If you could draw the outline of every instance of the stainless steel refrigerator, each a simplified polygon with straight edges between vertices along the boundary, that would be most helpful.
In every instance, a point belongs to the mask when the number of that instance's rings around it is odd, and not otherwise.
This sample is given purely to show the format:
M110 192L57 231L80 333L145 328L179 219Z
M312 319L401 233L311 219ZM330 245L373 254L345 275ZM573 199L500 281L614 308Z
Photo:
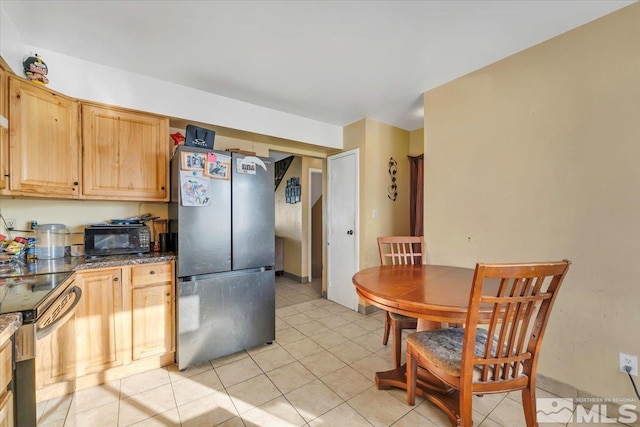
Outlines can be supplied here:
M176 266L177 284L177 363L180 370L213 359L275 340L275 300L274 241L275 237L274 172L272 159L182 146L176 150L171 162L171 199L169 207L169 225L170 241L177 256ZM208 187L207 191L194 198L193 188L186 184L191 179Z

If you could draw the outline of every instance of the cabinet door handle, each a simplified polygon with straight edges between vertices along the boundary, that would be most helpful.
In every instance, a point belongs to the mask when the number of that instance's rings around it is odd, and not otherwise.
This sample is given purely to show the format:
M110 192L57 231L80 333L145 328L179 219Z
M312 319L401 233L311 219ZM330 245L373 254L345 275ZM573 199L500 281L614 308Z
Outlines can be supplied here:
M74 183L72 184L76 186L80 184L78 182L74 182Z
M117 278L116 276L113 280L115 281L113 282L118 282L119 280L118 276Z
M166 293L166 296L169 297L171 296L171 293L167 292L169 293Z
M150 275L154 275L155 273L154 269L153 271L152 269L150 272Z

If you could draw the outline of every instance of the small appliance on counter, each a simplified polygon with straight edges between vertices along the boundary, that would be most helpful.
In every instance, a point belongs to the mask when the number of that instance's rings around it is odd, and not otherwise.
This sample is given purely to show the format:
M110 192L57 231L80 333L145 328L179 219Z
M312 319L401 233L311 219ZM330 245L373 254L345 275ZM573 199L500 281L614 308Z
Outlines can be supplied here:
M64 257L65 247L65 240L66 226L63 224L42 224L35 227L36 247L36 254L38 259L51 259Z
M145 253L150 252L150 228L142 224L102 224L100 225L93 225L85 227L84 234L84 252L87 257L128 254Z

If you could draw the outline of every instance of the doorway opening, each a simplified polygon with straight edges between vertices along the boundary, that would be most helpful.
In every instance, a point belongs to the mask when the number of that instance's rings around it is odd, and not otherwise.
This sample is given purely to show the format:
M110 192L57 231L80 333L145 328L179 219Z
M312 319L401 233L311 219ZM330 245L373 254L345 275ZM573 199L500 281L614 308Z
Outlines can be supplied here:
M322 258L323 200L322 193L322 169L309 168L308 173L309 190L308 211L308 255L309 281L317 280L321 280L323 267Z

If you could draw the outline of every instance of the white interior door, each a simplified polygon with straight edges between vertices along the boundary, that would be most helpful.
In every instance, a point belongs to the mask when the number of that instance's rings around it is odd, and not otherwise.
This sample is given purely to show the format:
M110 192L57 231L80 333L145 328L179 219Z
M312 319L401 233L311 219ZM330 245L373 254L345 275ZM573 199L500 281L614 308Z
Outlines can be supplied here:
M327 259L328 287L327 298L357 312L358 298L351 280L353 275L357 272L359 263L358 227L359 185L359 151L356 149L328 157L327 178L328 185L327 218Z

